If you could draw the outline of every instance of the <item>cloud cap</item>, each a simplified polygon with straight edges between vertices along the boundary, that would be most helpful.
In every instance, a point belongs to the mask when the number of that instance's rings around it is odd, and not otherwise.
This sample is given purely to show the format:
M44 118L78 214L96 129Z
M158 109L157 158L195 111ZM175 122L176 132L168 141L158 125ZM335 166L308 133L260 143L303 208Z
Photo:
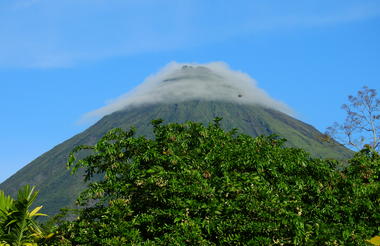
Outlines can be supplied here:
M285 113L292 115L293 111L283 103L272 98L263 90L257 87L257 82L248 75L238 71L231 70L227 64L222 62L214 62L205 64L183 63L171 62L162 69L157 74L150 76L141 84L129 93L125 94L114 100L105 106L86 114L83 119L99 117L131 107L136 107L144 105L162 103L173 103L193 100L226 101L242 104L254 104L272 108Z

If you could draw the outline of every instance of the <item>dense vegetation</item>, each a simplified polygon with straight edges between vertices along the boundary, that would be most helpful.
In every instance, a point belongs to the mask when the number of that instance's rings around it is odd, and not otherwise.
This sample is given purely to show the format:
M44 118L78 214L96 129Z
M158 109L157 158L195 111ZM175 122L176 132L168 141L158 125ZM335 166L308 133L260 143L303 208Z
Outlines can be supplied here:
M223 117L221 124L223 129L228 130L236 127L240 131L253 137L275 133L287 139L286 146L302 148L309 152L315 157L319 157L339 159L347 159L352 157L353 153L342 146L321 141L322 134L313 127L278 111L255 105L246 105L227 102L205 101L200 100L196 101L189 101L170 104L159 104L128 108L106 116L85 131L56 146L33 161L4 182L0 184L0 189L13 196L17 196L17 191L23 186L28 183L38 187L39 195L36 200L36 204L44 204L44 212L50 215L58 213L60 208L74 205L76 199L86 186L83 181L81 171L72 176L65 166L67 158L74 147L82 144L93 145L99 141L107 132L114 128L121 128L127 131L132 126L137 126L136 136L146 136L152 139L153 135L151 120L161 118L168 122L175 122L182 123L188 121L194 121L209 124L216 116Z
M349 162L348 167L342 170L338 161L313 158L306 152L300 149L284 147L284 140L274 136L253 138L233 130L226 132L220 127L218 119L207 126L197 123L172 124L162 125L160 121L153 121L154 138L134 137L134 131L112 130L93 146L82 146L75 149L68 163L72 170L84 169L86 180L90 181L88 188L79 198L79 203L85 206L74 220L62 223L55 230L56 236L51 238L49 244L86 245L286 245L365 245L365 240L380 234L380 155L369 147L357 153ZM84 154L85 158L75 158Z
M379 155L370 149L364 149L351 160L348 168L343 171L337 171L338 161L314 159L303 150L283 147L284 140L273 137L263 137L253 138L246 135L222 131L217 121L207 127L197 123L160 125L156 120L154 126L155 139L151 140L144 137L134 138L134 131L113 130L94 146L84 146L78 149L91 149L94 153L76 163L72 157L69 164L74 170L81 167L85 168L87 180L98 174L104 174L104 179L90 184L89 189L81 195L82 205L91 205L81 212L78 219L65 225L65 236L75 244L89 244L96 242L103 245L128 243L133 244L145 243L166 245L171 244L215 245L220 244L234 245L245 244L315 244L323 242L334 244L359 243L379 233L380 217Z

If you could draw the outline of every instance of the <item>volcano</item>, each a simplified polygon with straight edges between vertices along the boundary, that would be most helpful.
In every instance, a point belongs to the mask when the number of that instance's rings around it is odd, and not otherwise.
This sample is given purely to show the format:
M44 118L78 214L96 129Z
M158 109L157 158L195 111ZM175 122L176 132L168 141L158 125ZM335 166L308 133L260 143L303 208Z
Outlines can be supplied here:
M27 165L0 185L0 189L13 196L20 187L26 184L36 185L40 193L36 204L44 204L44 213L51 215L55 214L63 207L73 206L75 200L78 195L86 186L80 172L74 175L70 174L65 165L69 154L74 147L83 144L94 144L108 131L114 128L128 129L133 126L137 128L137 135L152 136L151 120L162 118L165 123L174 122L182 123L188 121L195 121L207 124L217 117L222 117L221 126L227 130L237 128L240 132L253 136L276 134L287 139L286 146L302 148L311 153L313 157L343 159L348 158L352 155L351 151L337 144L323 142L323 135L313 127L291 116L292 112L286 105L270 98L265 92L255 86L255 81L242 73L228 70L224 64L195 65L191 64L172 64L155 76L150 78L130 94L123 96L109 105L89 113L85 117L102 117L99 121L81 133L56 146Z

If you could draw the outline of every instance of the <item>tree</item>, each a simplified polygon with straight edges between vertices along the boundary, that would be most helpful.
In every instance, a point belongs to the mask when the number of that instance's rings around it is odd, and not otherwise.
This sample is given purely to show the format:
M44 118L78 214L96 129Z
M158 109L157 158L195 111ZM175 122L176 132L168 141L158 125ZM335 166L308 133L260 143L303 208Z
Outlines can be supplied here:
M125 131L118 129L110 131L95 146L81 146L75 149L67 165L74 171L80 168L85 168L85 179L90 181L88 188L80 197L79 203L84 206L77 219L63 224L60 229L62 234L75 245L261 245L288 244L301 245L315 245L319 244L334 245L364 245L365 240L379 234L380 215L379 156L371 152L360 151L351 162L356 164L342 171L336 169L338 161L315 159L303 150L283 147L284 140L273 136L253 138L235 131L226 132L219 127L219 119L205 127L199 123L170 124L162 125L160 121L153 121L155 138L135 137L134 130ZM77 160L77 155L82 156L81 150L85 150L87 156Z
M38 213L42 206L37 207L30 211L32 205L38 194L34 187L27 185L20 189L16 200L9 196L6 196L3 191L0 191L0 245L13 245L17 246L26 245L37 245L35 242L40 238L45 237L35 218L41 216L47 216L44 214Z
M379 151L380 147L380 100L377 96L376 90L364 86L363 89L358 91L357 96L350 95L348 98L349 102L350 103L342 105L342 109L346 111L347 114L345 120L342 124L335 122L332 127L327 128L327 135L331 136L349 147L352 147L358 150L362 149L366 145L370 146L374 150Z

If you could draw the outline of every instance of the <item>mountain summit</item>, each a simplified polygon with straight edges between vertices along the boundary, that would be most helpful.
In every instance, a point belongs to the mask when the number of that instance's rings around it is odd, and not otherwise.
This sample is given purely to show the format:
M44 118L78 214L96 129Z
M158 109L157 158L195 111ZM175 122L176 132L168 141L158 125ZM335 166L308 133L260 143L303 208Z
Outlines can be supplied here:
M140 85L131 92L122 96L103 107L87 114L84 118L99 117L121 110L129 108L160 103L165 104L175 103L193 100L219 101L250 105L259 105L277 110L293 116L293 111L283 103L272 98L263 90L257 86L257 82L248 75L238 71L231 70L225 63L217 62L199 65L200 64L181 64L172 62L157 73L149 77Z
M138 135L152 136L151 120L160 118L167 122L175 122L196 121L206 123L210 122L216 117L223 117L221 124L224 129L238 128L242 132L253 136L275 134L288 139L287 146L303 148L317 157L328 158L348 158L352 153L342 146L327 144L321 140L323 135L313 127L294 118L285 112L290 110L283 104L271 98L262 90L256 87L255 81L245 74L229 70L223 63L213 63L205 65L174 64L167 66L164 70L149 78L132 92L119 98L112 103L89 114L89 116L105 116L91 127L79 134L56 146L27 165L0 185L0 189L14 195L20 187L26 184L36 185L40 192L38 203L44 205L45 213L52 215L65 206L72 206L76 197L85 187L80 174L73 176L66 170L65 165L70 151L76 146L83 144L93 144L110 129L118 127L125 129L136 126Z

